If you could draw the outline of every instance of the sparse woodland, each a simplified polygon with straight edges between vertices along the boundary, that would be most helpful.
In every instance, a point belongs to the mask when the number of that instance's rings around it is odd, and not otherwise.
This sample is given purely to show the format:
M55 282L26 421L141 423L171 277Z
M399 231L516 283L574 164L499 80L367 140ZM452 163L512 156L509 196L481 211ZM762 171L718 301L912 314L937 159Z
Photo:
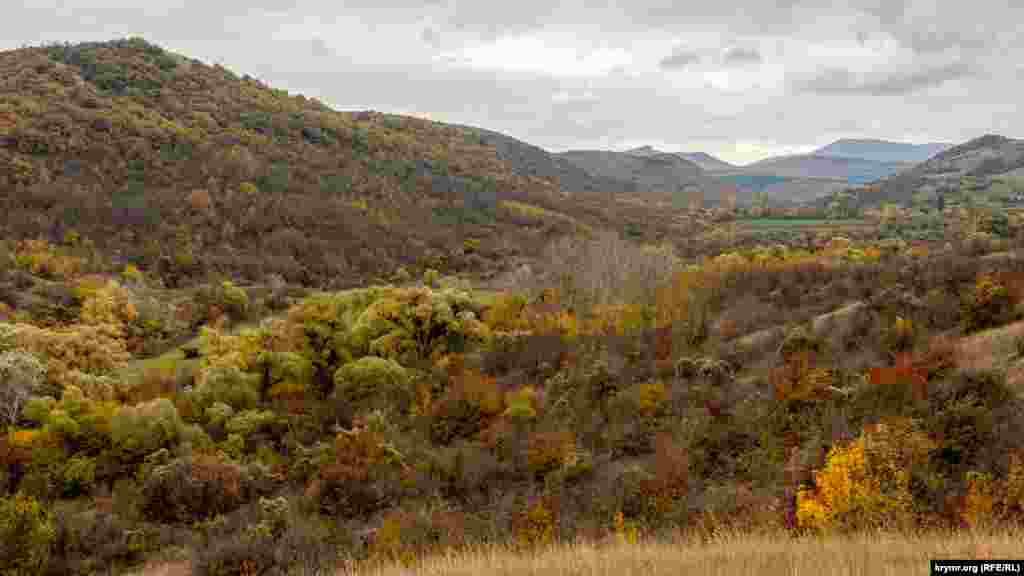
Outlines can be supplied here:
M0 542L0 572L11 575L128 573L152 558L186 559L196 575L318 574L341 566L413 565L438 552L492 543L518 550L618 536L628 542L674 534L845 535L879 529L908 533L1014 526L1024 518L1024 271L1013 218L998 220L989 213L939 216L933 239L901 240L901 215L890 210L885 224L760 233L724 211L672 207L670 200L561 195L555 183L511 173L486 147L443 125L375 114L344 114L134 40L103 44L31 48L0 54Z

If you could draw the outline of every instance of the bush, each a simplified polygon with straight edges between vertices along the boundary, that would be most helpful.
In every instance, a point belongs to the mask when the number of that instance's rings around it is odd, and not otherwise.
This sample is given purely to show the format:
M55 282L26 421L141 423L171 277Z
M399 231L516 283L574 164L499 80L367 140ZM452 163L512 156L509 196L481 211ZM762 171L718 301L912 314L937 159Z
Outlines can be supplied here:
M355 414L368 413L374 410L396 411L404 414L411 406L415 396L409 372L395 361L374 356L367 356L341 366L334 374L335 389L333 393L333 401L342 405L349 418Z
M993 276L981 276L964 299L962 305L962 316L965 331L971 332L1001 325L1008 321L1012 312L1013 304L1008 289Z
M504 408L502 395L494 378L485 376L472 372L466 372L458 376L439 399L432 405L429 414L432 440L441 444L447 444L458 438L468 438L486 428L491 419L500 414Z
M218 403L223 403L237 411L247 410L255 408L259 402L259 375L247 373L233 366L217 366L211 368L207 371L201 384L195 389L194 394L199 405L205 408Z
M90 574L117 567L126 567L140 562L147 553L169 543L169 535L152 527L135 525L124 517L98 510L90 510L82 513L59 512L54 516L55 535L46 574L55 576L63 574Z
M336 554L323 531L313 523L290 514L289 504L284 498L268 499L261 498L258 504L247 507L226 517L205 533L193 555L193 571L198 576L273 575L326 573L335 567Z
M405 465L400 454L387 442L379 431L368 427L339 432L334 445L334 459L324 464L312 482L307 486L306 497L320 512L331 515L364 518L393 503L403 490L399 482Z
M800 527L818 530L840 530L893 527L907 528L914 519L913 514L912 473L921 469L936 446L911 420L891 419L867 428L862 436L850 444L834 446L829 452L825 467L814 474L814 488L799 490L797 506L797 520Z
M266 491L270 486L263 486L263 471L257 468L246 468L217 456L198 454L189 458L176 460L168 464L154 467L144 482L142 489L144 514L154 521L192 523L236 510L248 501Z
M31 497L23 494L18 494L12 497L0 499L0 572L12 576L35 576L41 573L50 556L50 548L55 538L55 533L50 512L42 504Z
M110 422L111 438L114 446L129 458L137 458L155 452L160 449L173 447L182 440L186 433L186 427L173 403L169 399L162 398L134 406L127 406L118 411Z

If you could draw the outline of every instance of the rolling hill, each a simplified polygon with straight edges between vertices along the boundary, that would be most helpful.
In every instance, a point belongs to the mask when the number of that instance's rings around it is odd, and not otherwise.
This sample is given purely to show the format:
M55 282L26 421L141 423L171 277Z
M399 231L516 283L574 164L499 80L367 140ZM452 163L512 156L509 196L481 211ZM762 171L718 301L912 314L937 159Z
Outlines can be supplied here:
M902 162L881 162L856 158L845 158L814 155L791 155L771 158L744 166L741 171L750 174L758 173L793 178L817 178L839 180L857 184L873 181L908 168L913 164Z
M955 144L945 143L934 143L918 144L894 142L874 139L841 139L813 152L814 156L824 156L840 158L850 158L883 162L909 162L916 163L923 162L939 153L951 148Z
M41 237L60 244L70 232L89 241L114 269L130 263L158 275L171 287L216 275L257 282L272 274L308 286L345 287L388 276L404 266L415 273L431 267L449 273L493 274L513 258L539 250L551 236L606 224L621 229L613 211L584 206L561 191L594 191L629 187L586 171L569 160L494 132L375 112L336 112L314 99L272 88L257 80L168 51L140 39L30 47L0 53L0 191L0 235L11 241ZM700 168L678 161L663 174L694 176Z
M999 135L989 134L950 148L909 170L885 179L868 195L863 196L865 201L871 203L890 201L906 203L917 193L928 195L945 194L965 189L974 190L985 190L994 179L1016 176L1024 165L1024 140L1014 139Z
M699 186L708 182L703 170L696 164L673 154L656 152L635 154L631 152L620 152L600 150L575 150L556 154L561 158L597 177L613 180L623 183L623 187L630 192L643 191L680 191L689 186Z
M738 166L731 164L704 152L694 152L692 153L680 153L679 155L688 160L695 163L708 172L736 170Z

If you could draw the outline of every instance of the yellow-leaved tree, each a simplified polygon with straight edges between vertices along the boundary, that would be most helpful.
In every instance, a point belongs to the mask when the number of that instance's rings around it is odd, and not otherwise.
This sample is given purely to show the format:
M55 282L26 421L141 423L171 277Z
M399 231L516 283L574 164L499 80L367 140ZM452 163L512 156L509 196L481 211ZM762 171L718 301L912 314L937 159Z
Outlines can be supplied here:
M820 531L865 529L891 527L904 527L914 520L913 499L910 490L911 470L922 466L935 446L934 442L920 430L912 419L894 418L866 427L864 433L853 442L833 447L828 454L825 466L814 474L814 488L799 490L797 500L797 522L800 527Z

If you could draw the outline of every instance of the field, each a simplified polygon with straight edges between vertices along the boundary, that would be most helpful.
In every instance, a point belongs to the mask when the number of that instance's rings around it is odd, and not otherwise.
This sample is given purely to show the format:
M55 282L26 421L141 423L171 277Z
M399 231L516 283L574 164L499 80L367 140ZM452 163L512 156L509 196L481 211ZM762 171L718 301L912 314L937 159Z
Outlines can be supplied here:
M549 576L578 575L654 576L696 573L714 575L793 575L850 574L894 575L926 573L932 559L1024 558L1024 543L1019 534L962 533L954 536L901 537L880 534L841 538L790 539L768 536L723 536L707 542L689 541L669 541L631 544L615 541L608 545L580 544L556 547L534 555L523 555L500 549L483 550L428 559L415 569L396 566L369 572L339 572L348 575L386 576L437 575L458 576L485 573L497 575Z

